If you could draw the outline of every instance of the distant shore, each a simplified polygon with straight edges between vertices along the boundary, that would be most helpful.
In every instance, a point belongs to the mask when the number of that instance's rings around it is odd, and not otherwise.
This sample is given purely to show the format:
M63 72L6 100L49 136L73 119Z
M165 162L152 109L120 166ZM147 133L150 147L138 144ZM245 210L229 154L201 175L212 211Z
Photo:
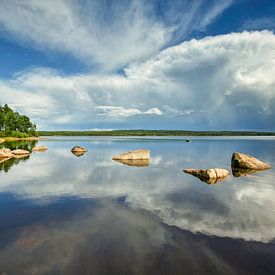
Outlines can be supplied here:
M38 131L39 136L275 136L275 132L267 132L245 131L196 131L174 130L113 130L111 131Z

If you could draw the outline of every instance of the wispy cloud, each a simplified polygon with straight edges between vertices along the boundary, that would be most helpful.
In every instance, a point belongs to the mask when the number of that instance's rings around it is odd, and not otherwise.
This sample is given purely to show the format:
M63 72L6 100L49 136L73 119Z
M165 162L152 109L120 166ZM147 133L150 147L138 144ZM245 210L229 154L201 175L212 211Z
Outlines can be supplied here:
M192 31L204 28L208 25L231 4L232 0L214 1L188 1L167 1L162 8L161 12L153 5L159 2L129 0L126 5L124 1L78 1L80 2L62 0L50 1L41 1L31 0L25 1L17 0L11 1L3 0L0 6L0 32L8 39L13 39L31 47L44 51L52 51L71 55L89 65L97 65L102 70L111 70L123 67L133 61L139 61L149 57L172 42L184 37Z
M99 116L119 117L129 117L139 115L161 115L163 114L162 111L157 108L151 108L146 111L142 111L138 109L134 108L129 108L110 106L99 106L94 109L101 111L101 113L96 114Z

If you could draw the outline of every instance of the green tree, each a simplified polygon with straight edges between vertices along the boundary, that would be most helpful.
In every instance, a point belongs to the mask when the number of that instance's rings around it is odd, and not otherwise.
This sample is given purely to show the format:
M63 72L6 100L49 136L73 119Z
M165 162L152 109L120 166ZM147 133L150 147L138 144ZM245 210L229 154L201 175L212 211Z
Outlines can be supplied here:
M6 103L3 107L0 103L0 131L5 134L3 135L9 136L9 135L21 137L25 136L36 135L36 125L31 122L29 118L25 115L22 115L15 111L13 111Z

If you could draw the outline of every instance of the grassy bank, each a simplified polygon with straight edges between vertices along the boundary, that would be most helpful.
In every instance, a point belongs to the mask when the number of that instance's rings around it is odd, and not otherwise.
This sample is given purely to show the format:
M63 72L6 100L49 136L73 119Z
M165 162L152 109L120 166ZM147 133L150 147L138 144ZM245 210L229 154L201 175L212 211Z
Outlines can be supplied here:
M174 130L115 130L111 131L39 131L38 134L40 136L275 136L275 132L264 132L242 131L196 131Z

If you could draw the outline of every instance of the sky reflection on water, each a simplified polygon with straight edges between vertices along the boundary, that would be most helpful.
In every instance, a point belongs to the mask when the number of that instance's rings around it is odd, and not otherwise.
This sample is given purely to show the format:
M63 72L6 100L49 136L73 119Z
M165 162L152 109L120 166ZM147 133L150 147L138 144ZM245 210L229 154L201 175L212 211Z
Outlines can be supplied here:
M231 154L235 151L248 153L275 165L275 138L261 139L195 138L192 143L186 143L180 139L99 138L56 138L40 141L38 145L45 145L50 149L46 152L33 153L29 159L19 162L6 172L0 169L0 228L1 232L0 243L4 247L0 254L0 265L7 270L13 270L12 254L18 257L17 269L32 268L42 273L54 273L54 268L67 274L85 267L88 272L93 264L95 272L107 274L108 268L113 268L114 274L157 274L157 267L162 260L168 261L160 267L164 274L181 274L183 262L185 272L203 273L206 269L213 273L219 273L219 268L229 274L239 270L254 272L271 272L275 270L271 259L275 252L274 244L275 232L275 177L273 169L236 178L231 175L215 185L209 185L181 171L185 168L204 168L219 167L229 169ZM151 151L151 161L148 166L140 167L130 166L112 161L112 156L124 151L148 147ZM89 152L78 158L69 151L75 145L87 147ZM249 264L240 264L237 259L230 258L225 252L231 253L233 248L241 259L246 258ZM38 264L45 253L50 254L43 262L45 266ZM253 257L258 257L259 264L251 264ZM104 260L113 262L104 265ZM224 247L224 252L220 252L220 246ZM146 260L149 254L152 262Z

